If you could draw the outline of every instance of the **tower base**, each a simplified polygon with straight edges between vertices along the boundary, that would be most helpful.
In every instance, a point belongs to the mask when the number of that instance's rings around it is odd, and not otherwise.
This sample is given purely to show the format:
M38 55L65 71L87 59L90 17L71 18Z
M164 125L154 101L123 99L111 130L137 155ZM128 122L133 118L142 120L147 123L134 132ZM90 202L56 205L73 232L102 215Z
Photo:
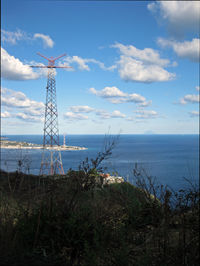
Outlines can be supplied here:
M55 175L57 174L64 175L64 171L62 162L61 155L60 151L51 150L43 149L41 165L39 175Z

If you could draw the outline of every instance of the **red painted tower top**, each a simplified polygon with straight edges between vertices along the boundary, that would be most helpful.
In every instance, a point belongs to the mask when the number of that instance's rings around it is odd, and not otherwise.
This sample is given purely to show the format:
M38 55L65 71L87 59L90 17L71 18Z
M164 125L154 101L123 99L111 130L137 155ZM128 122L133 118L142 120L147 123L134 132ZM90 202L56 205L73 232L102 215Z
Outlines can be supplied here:
M47 57L39 53L37 53L38 55L46 59L47 61L48 59L48 65L44 66L32 66L30 67L43 68L73 68L69 66L55 66L55 61L60 58L64 56L66 56L66 54L63 54L59 56L54 58L54 57L47 58Z

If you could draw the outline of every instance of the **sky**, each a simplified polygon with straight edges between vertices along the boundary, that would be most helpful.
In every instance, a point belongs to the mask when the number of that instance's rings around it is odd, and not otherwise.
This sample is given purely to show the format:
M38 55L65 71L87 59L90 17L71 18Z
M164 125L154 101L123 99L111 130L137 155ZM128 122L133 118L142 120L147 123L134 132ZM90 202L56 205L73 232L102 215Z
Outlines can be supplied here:
M60 134L192 134L199 134L199 101L200 15L200 1L61 1L1 0L1 131L2 135L33 134L43 134L47 78L47 70L43 68L31 68L30 65L47 65L47 60L39 56L38 52L47 57L56 57L65 53L65 56L56 61L56 65L73 67L68 69L56 69L55 77L56 83L59 130Z

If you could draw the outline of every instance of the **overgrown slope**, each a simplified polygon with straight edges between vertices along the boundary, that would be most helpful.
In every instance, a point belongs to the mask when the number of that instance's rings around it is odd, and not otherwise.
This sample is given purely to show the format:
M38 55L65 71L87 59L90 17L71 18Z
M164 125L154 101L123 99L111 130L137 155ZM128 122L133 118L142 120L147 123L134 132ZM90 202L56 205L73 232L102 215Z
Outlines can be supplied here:
M184 191L173 193L162 186L156 186L149 178L145 179L137 174L137 186L126 183L102 186L101 177L95 169L76 171L71 170L64 176L55 178L27 175L18 172L12 173L1 172L0 185L0 265L90 265L94 266L139 265L198 265L199 253L199 226L199 192L194 188Z

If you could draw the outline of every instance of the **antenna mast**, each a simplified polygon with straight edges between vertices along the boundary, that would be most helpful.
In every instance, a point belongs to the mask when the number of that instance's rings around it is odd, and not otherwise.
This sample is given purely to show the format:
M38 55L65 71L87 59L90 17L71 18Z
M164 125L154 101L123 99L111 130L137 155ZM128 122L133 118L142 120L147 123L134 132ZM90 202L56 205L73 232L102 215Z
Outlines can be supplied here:
M64 132L63 137L63 147L67 146L66 145L66 134Z

